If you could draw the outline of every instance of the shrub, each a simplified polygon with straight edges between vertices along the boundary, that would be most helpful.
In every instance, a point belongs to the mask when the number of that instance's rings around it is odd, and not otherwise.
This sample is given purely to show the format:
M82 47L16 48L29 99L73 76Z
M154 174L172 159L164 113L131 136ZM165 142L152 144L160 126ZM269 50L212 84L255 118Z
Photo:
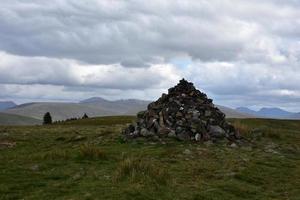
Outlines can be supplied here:
M45 114L43 118L43 124L46 124L44 125L48 124L52 124L52 118L50 113L49 112L45 113Z
M82 118L82 119L86 119L89 118L87 114L85 112Z

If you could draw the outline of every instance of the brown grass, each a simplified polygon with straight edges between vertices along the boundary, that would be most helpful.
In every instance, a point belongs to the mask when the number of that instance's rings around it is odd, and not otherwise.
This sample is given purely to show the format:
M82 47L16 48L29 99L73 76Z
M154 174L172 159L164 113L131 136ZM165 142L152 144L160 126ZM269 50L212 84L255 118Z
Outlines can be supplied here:
M241 135L246 137L250 135L251 133L251 128L248 126L244 124L243 124L239 121L234 121L233 125L235 128Z
M130 157L132 158L124 158L119 164L115 172L114 177L114 181L120 181L127 178L132 182L140 182L144 183L146 181L152 181L158 184L160 184L165 185L169 180L169 175L165 169L160 165L156 165L150 161L149 160L145 160L141 158L134 158Z
M82 146L81 144L79 151L80 149L80 155L82 158L93 159L103 159L107 158L107 157L104 151L102 150L98 147L93 144L83 144Z

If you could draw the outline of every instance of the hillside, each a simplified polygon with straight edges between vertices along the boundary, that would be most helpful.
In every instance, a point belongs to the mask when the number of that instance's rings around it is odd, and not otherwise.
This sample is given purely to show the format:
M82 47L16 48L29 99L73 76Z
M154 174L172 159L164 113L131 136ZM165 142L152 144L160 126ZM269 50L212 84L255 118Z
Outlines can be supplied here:
M42 124L42 121L40 120L28 117L17 115L5 113L0 112L0 125L35 125Z
M38 119L42 119L44 114L47 112L50 112L53 119L54 120L64 120L68 118L77 117L82 117L84 113L86 113L90 116L100 116L115 115L119 114L113 111L96 106L92 105L84 105L76 103L46 103L42 102L44 103L32 103L18 106L12 109L6 110L5 113L15 114L25 116L27 116Z
M50 102L36 103L31 103L23 104L8 110L4 111L6 113L32 117L41 120L43 116L46 112L50 112L54 120L64 120L68 118L77 117L82 117L85 112L89 117L102 116L127 115L136 115L136 113L147 108L147 105L151 102L141 100L131 99L125 100L109 101L99 97L95 97L76 103L54 103ZM253 117L252 115L244 114L229 108L222 106L218 106L226 115L229 118L249 118Z
M252 142L239 147L220 142L216 144L208 143L185 143L169 139L164 142L139 140L130 142L126 142L120 138L120 131L133 119L122 116L88 119L75 121L70 124L30 127L0 127L0 172L0 199L118 199L122 200L137 199L152 200L156 199L193 200L199 199L220 200L284 199L297 200L300 195L300 190L298 186L300 181L300 148L299 144L300 136L300 121L253 119L235 119L230 121L242 130L242 135Z

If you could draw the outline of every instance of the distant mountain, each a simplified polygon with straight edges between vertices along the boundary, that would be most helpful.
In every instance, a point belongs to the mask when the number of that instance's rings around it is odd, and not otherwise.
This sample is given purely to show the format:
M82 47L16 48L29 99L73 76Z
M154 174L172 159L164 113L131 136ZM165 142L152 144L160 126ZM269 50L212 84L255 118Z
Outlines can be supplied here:
M5 113L14 114L18 115L31 117L37 119L42 120L43 116L46 112L50 112L54 121L59 120L64 120L68 118L78 117L82 117L85 112L89 117L102 116L125 115L136 115L136 113L142 110L146 110L147 106L151 101L147 101L135 99L130 99L111 101L104 99L100 97L94 97L78 102L80 103L63 103L43 102L29 103L20 105L8 110L4 111ZM228 118L250 118L254 116L242 113L237 111L233 109L222 106L218 106L220 110L224 112Z
M13 114L3 113L0 112L0 125L38 125L42 124L42 121L40 120L28 117L16 115Z
M236 110L243 113L250 114L263 118L270 118L287 119L300 119L300 113L295 113L286 111L282 109L273 107L274 108L262 108L258 111L255 111L245 107L238 107L240 108L236 108Z
M258 115L267 117L272 118L289 118L293 113L283 110L279 108L262 108L257 112L258 114Z
M111 102L101 97L91 97L93 98L89 98L81 101L78 103L92 103L107 102Z
M134 115L138 112L147 108L147 106L150 102L151 101L147 101L135 99L131 99L121 100L111 101L104 99L100 97L94 97L82 101L78 104L82 105L86 105L103 109L108 110L113 113L115 113L118 115Z
M236 108L236 110L242 113L253 115L255 115L253 116L257 115L257 112L246 107L240 107Z
M0 101L0 111L6 110L7 109L12 108L18 105L11 101Z
M291 119L300 119L300 111L299 113L295 113L291 115Z
M224 106L216 105L222 112L226 114L226 118L254 118L257 116L250 114L241 112L234 109L229 108Z

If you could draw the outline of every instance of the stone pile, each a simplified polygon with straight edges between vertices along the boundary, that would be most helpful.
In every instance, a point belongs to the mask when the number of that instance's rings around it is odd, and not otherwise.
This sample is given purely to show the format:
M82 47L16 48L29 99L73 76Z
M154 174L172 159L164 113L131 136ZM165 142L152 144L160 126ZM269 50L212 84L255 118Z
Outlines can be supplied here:
M129 125L123 132L125 138L150 137L162 138L166 137L177 138L178 140L189 141L189 140L196 141L206 141L210 140L215 141L219 139L226 138L231 141L234 141L239 138L233 126L229 124L225 121L225 114L220 111L217 107L215 107L211 99L207 98L207 95L201 92L192 85L194 84L182 79L176 86L168 90L168 94L164 94L156 101L149 104L147 110L138 113L136 124Z

